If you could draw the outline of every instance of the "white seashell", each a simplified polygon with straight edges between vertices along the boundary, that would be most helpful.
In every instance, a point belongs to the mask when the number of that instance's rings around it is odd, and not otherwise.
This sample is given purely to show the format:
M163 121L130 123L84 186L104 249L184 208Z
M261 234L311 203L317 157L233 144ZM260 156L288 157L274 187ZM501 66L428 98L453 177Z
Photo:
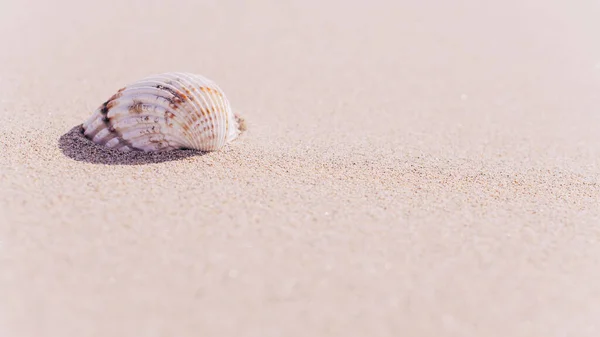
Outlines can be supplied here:
M240 133L245 130L245 123L241 118L233 114L230 104L222 90L211 80L195 74L173 72L150 76L135 82L121 89L107 101L101 105L83 125L85 136L98 144L125 151L137 150L148 151L164 151L176 149L194 149L202 151L215 151L237 138Z

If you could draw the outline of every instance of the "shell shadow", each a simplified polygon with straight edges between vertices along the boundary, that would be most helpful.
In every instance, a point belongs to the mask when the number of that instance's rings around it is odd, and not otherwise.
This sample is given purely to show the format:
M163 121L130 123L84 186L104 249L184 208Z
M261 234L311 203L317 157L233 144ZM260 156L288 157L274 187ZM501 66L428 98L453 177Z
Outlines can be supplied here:
M58 145L64 155L77 161L81 161L95 164L118 165L141 165L179 160L194 156L200 156L206 153L195 150L177 150L161 152L153 152L149 153L140 151L124 152L98 145L85 137L83 133L83 129L82 124L74 127L59 138Z

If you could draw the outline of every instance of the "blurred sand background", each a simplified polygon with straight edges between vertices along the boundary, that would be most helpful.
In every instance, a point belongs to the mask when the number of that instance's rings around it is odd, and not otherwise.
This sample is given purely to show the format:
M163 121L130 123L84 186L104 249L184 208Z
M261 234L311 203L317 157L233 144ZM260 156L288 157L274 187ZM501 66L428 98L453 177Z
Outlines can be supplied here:
M599 336L600 329L600 4L596 1L521 0L253 1L7 1L0 2L0 336L95 336ZM112 156L79 138L75 128L117 89L144 76L165 71L189 71L215 79L248 122L249 131L221 152L201 155L184 152L171 156Z

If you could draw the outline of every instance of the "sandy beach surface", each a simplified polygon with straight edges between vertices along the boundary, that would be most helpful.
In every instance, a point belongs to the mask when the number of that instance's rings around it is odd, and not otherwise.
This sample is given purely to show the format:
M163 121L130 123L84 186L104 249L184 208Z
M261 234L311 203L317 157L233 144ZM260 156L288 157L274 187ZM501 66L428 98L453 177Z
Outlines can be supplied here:
M412 1L228 1L5 1L0 6L0 337L163 336L442 336L517 337L600 336L600 5L596 1L508 0ZM248 124L248 132L221 151L207 154L183 151L157 155L119 155L95 146L80 136L79 125L116 90L144 76L169 71L200 73L216 81Z

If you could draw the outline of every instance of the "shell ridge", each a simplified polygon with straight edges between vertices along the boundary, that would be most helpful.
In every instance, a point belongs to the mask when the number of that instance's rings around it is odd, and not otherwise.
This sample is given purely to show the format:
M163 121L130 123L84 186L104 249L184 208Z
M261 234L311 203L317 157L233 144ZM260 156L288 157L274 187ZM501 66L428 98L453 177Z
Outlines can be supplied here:
M193 83L194 89L193 94L200 103L200 112L204 119L198 124L196 126L197 133L204 144L203 146L209 150L217 150L221 145L218 141L216 134L217 127L220 122L216 113L215 115L215 107L209 96L208 98L201 89L211 84L211 81L201 80L193 76L193 74L186 73L185 76L190 83Z
M197 84L198 88L197 94L205 102L208 113L211 117L210 132L212 137L210 138L211 148L219 148L224 145L222 134L219 129L225 124L225 120L222 108L215 99L213 94L210 94L214 91L217 91L221 94L215 83L201 76L191 74L192 77Z
M219 148L223 144L221 138L221 132L219 132L224 123L223 115L221 112L221 107L217 103L211 93L215 86L213 82L201 76L197 76L191 75L196 78L196 80L199 84L199 90L198 94L202 96L207 102L209 108L209 112L213 117L213 122L211 128L211 140L214 148Z
M152 133L143 133L135 137L130 140L133 145L137 148L139 148L145 151L153 151L169 149L176 149L180 147L172 144L177 144L176 140L171 138L172 135L166 134L159 132L154 132Z
M183 73L181 77L188 83L192 89L191 92L195 102L198 102L197 109L200 118L193 126L194 132L198 141L198 146L208 151L219 148L212 137L214 130L216 121L211 110L211 103L201 94L201 84L188 74Z
M111 110L111 119L115 120L115 125L121 123L121 121L133 119L138 119L142 117L147 117L155 120L156 118L164 120L165 112L171 112L170 107L166 104L158 104L158 102L140 104L136 106L131 104L143 97L138 96L135 98L126 100L123 103L116 106Z
M111 109L112 114L111 119L113 128L124 134L121 136L125 141L129 141L124 135L126 133L133 129L144 128L146 123L136 123L132 124L127 122L133 118L143 122L143 119L152 120L153 124L162 124L166 126L167 123L164 117L166 111L168 111L168 107L162 106L160 104L152 103L152 110L144 112L137 113L134 115L131 114L132 106L126 103L124 104L119 104ZM157 108L161 109L160 116L157 112ZM180 143L186 141L180 139Z
M216 99L219 101L222 108L223 117L225 120L225 129L222 133L223 138L221 143L227 143L237 138L237 121L236 121L230 105L225 93L217 84L209 80L210 83L218 93L213 95L217 97ZM201 79L206 80L203 76L199 75L194 75ZM230 130L234 132L232 134Z
M113 125L111 119L108 115L110 109L109 105L113 102L119 98L113 95L110 99L104 102L97 110L100 114L96 114L96 118L101 121L104 125L104 129L100 129L96 128L88 134L84 131L84 135L89 139L101 145L106 145L110 141L115 138L117 139L120 144L127 146L131 146L131 144L122 138L121 133ZM102 133L105 129L107 132ZM103 125L98 125L101 127Z
M176 78L172 78L167 76L162 76L158 75L153 80L153 86L158 88L163 91L167 92L176 98L174 103L177 108L172 111L175 117L174 120L178 126L178 130L182 131L182 135L186 140L186 147L195 148L195 138L190 136L188 122L186 116L192 114L195 109L188 96L177 84L179 84Z
M163 119L167 128L163 129L167 132L173 132L173 128L180 130L184 129L179 117L181 111L185 114L187 111L184 105L181 104L181 100L173 99L175 96L171 90L165 90L164 87L166 87L165 83L159 80L152 81L147 81L141 86L137 86L131 89L132 91L128 97L128 101L135 102L145 102L149 105L154 105L155 109L147 114L150 116L156 116ZM185 137L185 133L182 133L178 142L181 147L189 147L190 143L189 137ZM150 103L147 95L151 95L155 96L154 101ZM160 107L162 109L160 117L156 111L156 107ZM129 107L133 107L133 105L125 105ZM148 93L147 91L151 91L153 93ZM170 121L172 125L168 125Z
M202 135L198 133L196 126L196 122L200 121L201 124L206 117L203 113L201 103L193 94L193 90L187 88L194 88L194 83L187 80L183 73L171 73L169 79L179 85L179 90L184 91L187 98L187 104L190 106L191 110L188 117L183 120L189 130L189 138L193 143L193 147L202 151L208 150L203 146ZM197 120L193 120L195 116Z

